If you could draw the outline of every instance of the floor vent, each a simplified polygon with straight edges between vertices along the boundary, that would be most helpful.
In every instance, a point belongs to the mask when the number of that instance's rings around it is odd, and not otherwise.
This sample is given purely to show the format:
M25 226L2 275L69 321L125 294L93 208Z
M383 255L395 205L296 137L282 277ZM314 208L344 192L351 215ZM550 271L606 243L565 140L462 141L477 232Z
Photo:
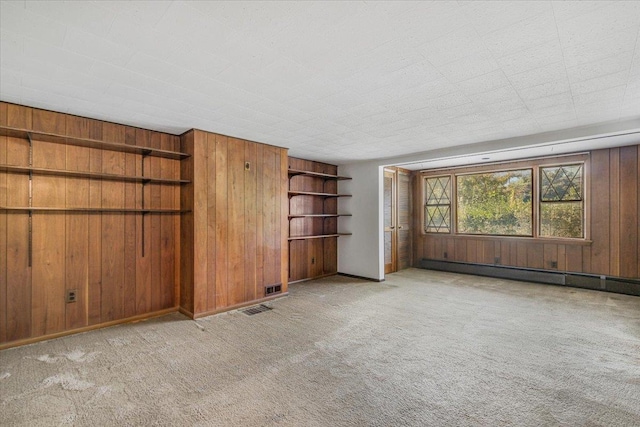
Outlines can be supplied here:
M279 293L282 291L282 285L278 284L279 285L274 285L265 287L265 296L266 296Z
M272 308L262 304L256 306L250 307L246 309L242 310L242 312L248 315L253 315L267 311L273 310L272 309Z

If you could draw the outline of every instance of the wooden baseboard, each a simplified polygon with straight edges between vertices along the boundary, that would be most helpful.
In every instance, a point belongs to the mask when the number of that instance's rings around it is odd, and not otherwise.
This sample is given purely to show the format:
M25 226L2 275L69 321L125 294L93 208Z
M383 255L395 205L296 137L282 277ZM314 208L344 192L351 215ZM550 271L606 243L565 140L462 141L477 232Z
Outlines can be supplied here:
M0 344L0 350L26 345L58 338L66 336L95 330L118 325L128 323L134 323L176 312L178 311L178 307L171 307L173 308L166 309L122 319L102 323L46 335L18 340Z
M181 314L183 314L188 317L192 319L194 319L194 314L191 312L182 307L179 307L178 310Z
M213 315L225 312L236 310L241 308L259 304L265 302L280 298L289 295L289 292L279 294L235 305L226 307L221 309L212 310L195 314L191 314L185 310L180 309L180 311L193 319L196 319Z

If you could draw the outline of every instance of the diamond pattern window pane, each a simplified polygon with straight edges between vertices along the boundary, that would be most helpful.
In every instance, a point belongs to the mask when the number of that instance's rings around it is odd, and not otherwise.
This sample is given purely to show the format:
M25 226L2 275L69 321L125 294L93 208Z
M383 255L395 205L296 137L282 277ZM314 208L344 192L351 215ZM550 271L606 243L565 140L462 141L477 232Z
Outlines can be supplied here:
M565 165L561 166L540 168L541 174L541 201L546 202L573 201L581 201L583 197L583 166L581 165Z
M447 177L429 178L426 179L427 191L427 205L450 204L450 183L451 179L448 175Z
M584 237L584 214L583 191L583 164L575 164L540 168L540 236L549 237L580 238Z
M451 233L451 176L444 176L443 177L425 178L425 198L426 202L425 207L425 232L444 233Z
M450 206L441 205L443 206L426 206L425 211L425 216L427 223L425 229L426 232L446 233L450 233Z

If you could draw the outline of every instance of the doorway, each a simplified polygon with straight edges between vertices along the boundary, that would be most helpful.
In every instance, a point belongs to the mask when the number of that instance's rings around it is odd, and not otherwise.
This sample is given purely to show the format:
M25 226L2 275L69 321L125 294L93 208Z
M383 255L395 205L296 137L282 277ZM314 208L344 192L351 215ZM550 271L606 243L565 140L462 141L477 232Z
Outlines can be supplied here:
M410 218L411 208L411 176L410 171L395 167L384 169L383 203L384 207L384 270L385 274L411 267L411 222Z

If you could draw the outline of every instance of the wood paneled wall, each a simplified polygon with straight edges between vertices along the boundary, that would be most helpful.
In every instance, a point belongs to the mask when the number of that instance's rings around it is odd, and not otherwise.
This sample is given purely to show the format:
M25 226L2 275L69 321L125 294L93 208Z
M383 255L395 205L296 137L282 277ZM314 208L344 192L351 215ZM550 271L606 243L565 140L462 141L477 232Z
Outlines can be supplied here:
M192 154L190 158L182 161L182 178L193 181L184 187L181 202L182 209L192 211L182 215L181 239L182 244L181 310L190 316L199 317L265 299L265 286L282 284L282 294L287 293L287 150L280 148L193 129L182 136L182 151Z
M175 308L179 268L178 215L146 215L126 213L34 212L32 216L33 266L28 266L28 212L0 210L0 344L47 336ZM176 151L180 148L179 138L172 135L48 111L0 102L0 124L24 129ZM34 174L33 182L33 207L142 208L143 187L142 183ZM33 139L33 167L133 175L142 175L142 155L45 142ZM0 172L0 206L28 206L29 179L27 174ZM144 185L145 208L179 209L180 185ZM0 136L0 164L27 166L29 162L29 145L26 139ZM178 180L180 174L179 161L150 157L144 159L147 175ZM68 289L77 289L77 302L65 303L65 294ZM142 256L142 221L145 221L145 256Z
M415 202L414 215L414 265L418 264L422 258L493 264L498 257L501 265L635 278L640 277L640 145L627 146L592 151L588 163L588 216L590 235L589 241L579 242L509 238L423 234L421 223L423 205L422 182L419 174L414 174L413 181ZM552 267L552 262L557 262L557 267Z
M289 245L289 278L291 282L309 279L337 273L337 237L329 237L301 240L290 240ZM300 195L289 199L289 213L294 214L338 214L338 198L324 198L313 196ZM326 218L292 218L289 222L289 232L291 236L303 236L329 234L337 234L337 223L339 219L334 217ZM291 177L289 187L290 191L304 191L337 194L337 180L326 180L307 176L297 175ZM319 162L289 157L288 162L290 169L337 175L337 166Z

